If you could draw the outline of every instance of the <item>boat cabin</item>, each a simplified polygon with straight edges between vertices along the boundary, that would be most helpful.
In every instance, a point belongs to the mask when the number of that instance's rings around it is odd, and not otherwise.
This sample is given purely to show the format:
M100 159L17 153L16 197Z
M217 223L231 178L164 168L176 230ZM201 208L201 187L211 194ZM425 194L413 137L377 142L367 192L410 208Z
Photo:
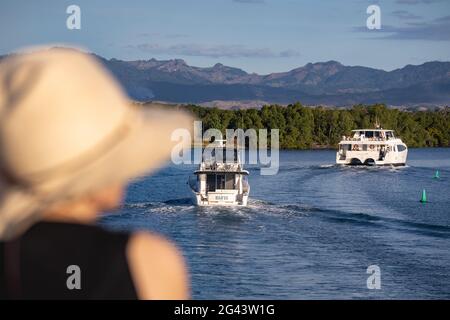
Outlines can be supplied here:
M360 129L358 130L352 130L353 136L354 137L345 137L345 135L343 140L356 141L362 141L366 140L371 141L384 141L388 140L395 139L395 136L393 130L375 129Z
M250 188L247 179L249 172L243 169L243 166L240 160L239 150L234 146L227 148L223 144L219 144L218 147L213 148L204 152L202 161L198 169L194 172L194 176L188 182L196 197L196 203L199 205L246 205Z
M404 165L406 161L407 151L407 147L400 139L395 136L393 130L377 129L359 129L357 130L352 130L352 136L348 137L344 136L340 142L338 151L336 157L336 162L339 164L391 164Z

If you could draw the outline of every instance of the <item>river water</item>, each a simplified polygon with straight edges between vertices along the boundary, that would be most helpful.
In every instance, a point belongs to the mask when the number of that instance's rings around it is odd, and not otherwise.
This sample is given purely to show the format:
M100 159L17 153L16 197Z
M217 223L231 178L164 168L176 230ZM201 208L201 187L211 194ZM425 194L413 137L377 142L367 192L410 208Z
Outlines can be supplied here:
M332 299L450 298L450 149L410 149L406 167L340 167L334 165L335 151L280 151L280 168L278 174L271 176L261 176L258 166L248 166L251 190L249 206L244 208L204 208L193 206L186 182L195 165L169 165L155 174L135 181L129 186L124 206L115 214L107 215L99 222L109 228L124 230L144 229L162 234L174 241L182 250L189 266L193 299ZM367 289L367 269L371 264L380 267L380 289ZM427 191L428 203L419 203L423 188ZM441 179L432 179L437 168L440 172Z

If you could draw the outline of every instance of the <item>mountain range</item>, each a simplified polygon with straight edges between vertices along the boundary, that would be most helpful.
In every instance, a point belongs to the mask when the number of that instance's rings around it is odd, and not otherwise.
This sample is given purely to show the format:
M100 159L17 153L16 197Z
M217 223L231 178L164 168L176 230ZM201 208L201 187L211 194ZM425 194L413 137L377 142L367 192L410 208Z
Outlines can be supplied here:
M257 104L266 103L286 104L298 101L307 105L345 106L359 104L383 103L396 106L433 105L450 105L450 62L431 61L418 65L410 65L391 71L359 66L346 66L336 61L310 63L290 71L263 75L248 73L243 70L218 63L211 67L200 67L190 66L182 59L166 60L144 60L126 61L115 59L108 59L95 55L118 79L132 99L139 101L160 101L180 103L189 103L230 106L237 105L252 105L252 101Z
M446 105L450 102L450 62L429 62L419 65L408 65L400 69L388 71L359 66L346 66L336 61L313 63L285 72L260 75L218 63L211 67L202 68L188 65L185 61L178 59L161 61L154 59L147 60L127 61L98 57L104 64L119 80L133 99L140 101L154 100L181 103L206 103L214 101L264 101L270 103L290 103L297 101L310 105L324 104L338 106L362 103L384 103L390 105L403 106L423 104Z

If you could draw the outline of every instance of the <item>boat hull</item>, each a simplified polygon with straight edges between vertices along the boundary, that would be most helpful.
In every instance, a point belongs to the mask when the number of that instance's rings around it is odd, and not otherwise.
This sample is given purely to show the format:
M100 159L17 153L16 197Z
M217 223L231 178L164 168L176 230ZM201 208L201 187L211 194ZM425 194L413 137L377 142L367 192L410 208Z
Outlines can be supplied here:
M193 192L193 202L198 206L247 206L248 200L249 195L233 195L235 196L229 195L215 195L213 198L211 195L207 195L201 194L197 192Z
M344 156L339 152L336 153L336 164L345 165L356 165L379 166L403 166L406 164L407 156L407 150L400 152L391 152L386 155L384 159L380 160L379 152L371 152L353 151L347 152Z
M405 163L392 163L376 164L372 165L364 164L360 164L342 163L338 163L339 165L346 166L390 166L399 167L404 166L407 164Z

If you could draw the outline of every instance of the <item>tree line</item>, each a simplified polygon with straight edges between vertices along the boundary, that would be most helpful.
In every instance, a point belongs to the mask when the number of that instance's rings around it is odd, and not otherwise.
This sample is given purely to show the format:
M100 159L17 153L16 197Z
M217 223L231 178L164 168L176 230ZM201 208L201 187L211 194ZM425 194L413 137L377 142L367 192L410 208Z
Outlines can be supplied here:
M220 130L224 133L226 128L235 129L240 128L246 130L251 128L256 129L279 129L280 148L289 149L335 148L343 135L349 136L352 129L373 128L377 120L383 128L395 130L396 135L400 137L410 147L450 147L450 108L448 107L438 110L430 111L414 111L389 108L382 104L368 105L356 105L351 108L306 107L298 103L286 106L274 105L266 105L259 109L250 109L228 110L190 105L184 106L203 122L203 129L215 128Z

